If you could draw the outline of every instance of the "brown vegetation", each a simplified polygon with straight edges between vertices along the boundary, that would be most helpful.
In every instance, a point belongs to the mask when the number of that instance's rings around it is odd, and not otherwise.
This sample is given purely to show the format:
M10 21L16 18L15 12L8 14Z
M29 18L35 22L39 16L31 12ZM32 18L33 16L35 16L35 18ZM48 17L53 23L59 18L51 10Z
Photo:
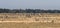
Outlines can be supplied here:
M30 13L0 13L0 28L60 28L60 14L58 13L34 13L36 14Z

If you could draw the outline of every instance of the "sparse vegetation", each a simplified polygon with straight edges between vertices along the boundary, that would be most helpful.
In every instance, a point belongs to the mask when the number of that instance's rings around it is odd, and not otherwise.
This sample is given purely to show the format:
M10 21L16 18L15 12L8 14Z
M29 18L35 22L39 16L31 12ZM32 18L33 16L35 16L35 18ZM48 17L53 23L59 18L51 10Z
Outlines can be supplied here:
M60 14L59 13L0 13L0 28L60 28L60 21L56 20L56 19L60 19L59 17L60 17ZM10 22L10 21L16 21L16 22ZM4 21L7 21L7 22L4 22ZM20 21L19 23L18 21ZM28 21L26 22L26 21ZM59 15L59 16L58 15ZM28 18L27 18L28 17ZM8 21L9 21L9 22ZM22 21L22 22L21 22ZM56 21L56 22L55 22Z
M42 10L40 14L40 12L38 13L32 12L28 11L30 12L27 11L26 13L25 9L22 13L22 11L18 11L20 12L14 10L13 12L12 9L10 13L10 9L8 13L8 10L7 13L5 12L0 11L1 12L0 15L0 28L60 28L60 19L59 21L60 17L60 13L54 13L56 12L52 13L46 13L44 12L43 14ZM5 21L6 21L6 22L5 23ZM11 22L10 23L10 21L11 21ZM17 22L14 22L15 21Z

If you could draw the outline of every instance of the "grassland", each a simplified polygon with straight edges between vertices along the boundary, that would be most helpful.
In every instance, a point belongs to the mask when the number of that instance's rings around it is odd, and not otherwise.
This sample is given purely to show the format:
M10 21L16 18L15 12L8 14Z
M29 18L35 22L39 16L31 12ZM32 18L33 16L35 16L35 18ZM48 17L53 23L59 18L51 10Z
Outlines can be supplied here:
M60 28L60 13L35 13L37 14L31 13L0 13L0 28Z

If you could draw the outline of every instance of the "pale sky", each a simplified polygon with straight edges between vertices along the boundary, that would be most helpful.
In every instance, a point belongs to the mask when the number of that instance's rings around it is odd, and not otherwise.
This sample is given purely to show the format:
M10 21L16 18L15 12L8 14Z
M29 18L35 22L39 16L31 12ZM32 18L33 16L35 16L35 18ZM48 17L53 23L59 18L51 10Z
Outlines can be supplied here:
M44 7L44 9L51 8L56 9L54 8L60 9L60 0L0 0L0 8L12 8L12 9L16 8L20 8L25 9L26 8L30 8L34 9L35 8L39 8L43 9Z

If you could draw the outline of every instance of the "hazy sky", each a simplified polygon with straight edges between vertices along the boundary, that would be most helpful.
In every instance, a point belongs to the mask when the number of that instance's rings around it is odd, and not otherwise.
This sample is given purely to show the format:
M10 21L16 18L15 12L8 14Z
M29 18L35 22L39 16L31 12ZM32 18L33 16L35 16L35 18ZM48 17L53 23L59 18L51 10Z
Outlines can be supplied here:
M50 8L59 8L60 10L60 0L0 0L0 8L43 8L41 9L45 8L43 9Z

